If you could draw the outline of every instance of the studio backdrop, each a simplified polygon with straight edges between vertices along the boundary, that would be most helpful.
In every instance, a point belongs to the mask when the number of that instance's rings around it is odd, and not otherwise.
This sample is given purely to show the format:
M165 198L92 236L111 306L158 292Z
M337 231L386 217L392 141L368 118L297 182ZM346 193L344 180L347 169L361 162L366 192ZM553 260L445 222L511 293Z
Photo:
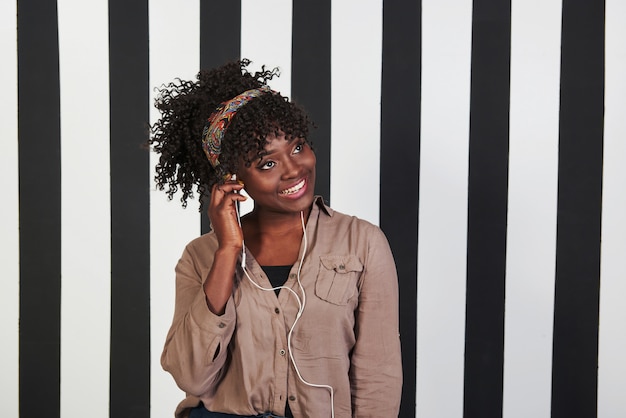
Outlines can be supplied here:
M153 185L155 157L145 146L149 126L158 117L152 106L158 87L177 78L192 79L199 70L243 57L251 59L253 69L280 67L281 76L270 85L306 108L317 126L311 135L318 159L318 191L335 209L379 224L391 243L399 274L404 383L401 417L439 418L626 417L626 133L626 2L619 0L177 0L19 0L0 3L0 78L3 84L0 106L0 188L4 194L0 208L0 417L169 418L183 394L158 362L173 312L174 267L186 243L209 228L196 200L183 210L177 196L172 202Z

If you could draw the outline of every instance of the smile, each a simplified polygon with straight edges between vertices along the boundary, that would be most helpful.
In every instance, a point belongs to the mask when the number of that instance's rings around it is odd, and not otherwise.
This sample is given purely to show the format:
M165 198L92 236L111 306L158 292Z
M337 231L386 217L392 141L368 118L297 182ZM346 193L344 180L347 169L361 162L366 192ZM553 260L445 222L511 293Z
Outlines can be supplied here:
M295 185L287 189L278 192L282 195L289 195L294 194L301 190L305 185L307 180L303 179Z

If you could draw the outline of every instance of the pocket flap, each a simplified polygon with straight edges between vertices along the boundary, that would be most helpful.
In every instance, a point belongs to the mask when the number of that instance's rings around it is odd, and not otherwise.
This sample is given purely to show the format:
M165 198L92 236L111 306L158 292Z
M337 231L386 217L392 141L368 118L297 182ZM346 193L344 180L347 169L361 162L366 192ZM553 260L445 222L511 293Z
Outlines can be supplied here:
M336 256L332 255L328 255L324 256L320 256L321 263L325 268L329 270L333 270L337 273L360 272L363 270L363 265L357 256L351 255Z

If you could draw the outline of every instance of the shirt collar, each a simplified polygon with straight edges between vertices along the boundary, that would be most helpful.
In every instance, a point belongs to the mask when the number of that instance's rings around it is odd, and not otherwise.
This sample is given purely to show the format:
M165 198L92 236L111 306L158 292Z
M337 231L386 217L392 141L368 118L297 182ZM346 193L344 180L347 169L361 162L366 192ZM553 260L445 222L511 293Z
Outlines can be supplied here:
M328 206L324 201L323 197L318 195L317 194L314 198L314 203L323 211L324 211L327 215L332 217L334 212L333 209Z

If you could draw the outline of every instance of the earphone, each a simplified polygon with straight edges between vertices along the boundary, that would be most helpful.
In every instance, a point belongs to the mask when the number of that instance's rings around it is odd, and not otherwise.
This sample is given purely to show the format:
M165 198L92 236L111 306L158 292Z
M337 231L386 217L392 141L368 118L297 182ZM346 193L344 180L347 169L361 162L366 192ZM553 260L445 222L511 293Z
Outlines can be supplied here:
M291 346L291 338L294 330L303 312L306 305L306 294L300 279L301 270L308 247L308 243L303 213L301 210L300 216L303 233L303 250L300 259L297 271L297 282L301 292L302 298L292 289L284 285L270 288L266 288L256 283L249 275L246 265L246 253L245 240L242 239L241 268L251 284L260 290L265 291L274 291L280 289L286 289L294 295L298 304L298 311L294 321L288 332L287 341L289 356L298 377L301 382L306 385L311 387L328 389L330 393L331 411L331 418L334 418L334 391L331 385L310 383L303 378L296 363ZM238 202L233 202L235 206L237 221L241 229L241 219ZM230 176L231 181L237 180L234 174Z

